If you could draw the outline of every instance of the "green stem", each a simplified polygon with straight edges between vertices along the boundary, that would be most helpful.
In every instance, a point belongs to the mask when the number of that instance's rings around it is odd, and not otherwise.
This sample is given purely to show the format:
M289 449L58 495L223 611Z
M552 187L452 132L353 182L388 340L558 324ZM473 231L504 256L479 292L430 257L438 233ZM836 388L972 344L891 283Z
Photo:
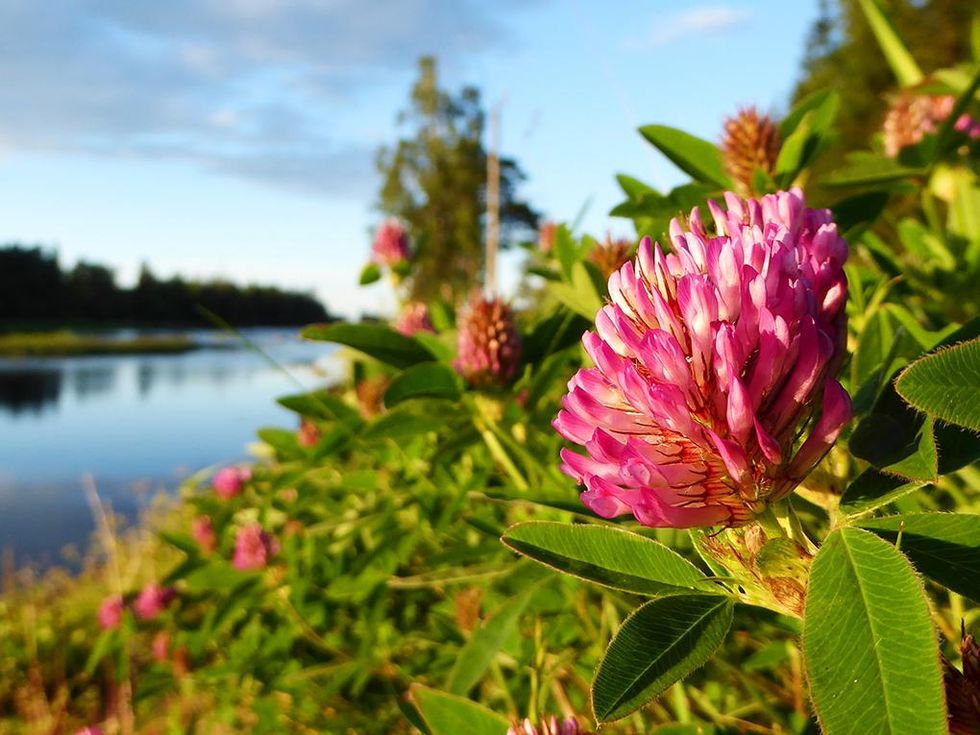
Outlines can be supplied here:
M526 481L497 438L490 429L486 427L482 420L476 419L475 422L477 428L494 458L500 463L507 474L519 490L523 491L527 491L529 487Z

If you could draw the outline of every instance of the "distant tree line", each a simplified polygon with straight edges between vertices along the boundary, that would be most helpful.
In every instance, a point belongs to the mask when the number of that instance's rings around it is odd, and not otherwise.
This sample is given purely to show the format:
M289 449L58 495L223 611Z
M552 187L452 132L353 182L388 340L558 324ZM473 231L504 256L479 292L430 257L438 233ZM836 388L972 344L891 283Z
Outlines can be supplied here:
M206 326L210 324L197 308L203 307L235 326L289 326L328 320L327 310L313 295L264 286L239 286L221 280L203 281L186 280L178 276L167 279L156 278L146 265L141 270L137 284L132 289L117 286L114 271L102 265L81 261L69 270L62 269L56 253L40 247L9 244L0 247L0 321L11 325L36 323L53 324L91 323L175 326Z

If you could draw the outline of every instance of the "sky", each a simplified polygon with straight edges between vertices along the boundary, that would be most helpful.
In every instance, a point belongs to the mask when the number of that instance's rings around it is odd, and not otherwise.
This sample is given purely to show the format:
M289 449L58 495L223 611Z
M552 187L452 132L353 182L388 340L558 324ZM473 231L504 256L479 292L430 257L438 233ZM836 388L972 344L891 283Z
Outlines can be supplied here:
M485 106L501 106L501 153L517 159L529 177L520 192L551 220L571 221L586 207L581 229L596 235L630 233L629 223L606 215L621 198L614 176L622 171L661 188L681 182L684 177L635 132L641 124L665 123L717 141L724 117L749 104L776 114L783 112L801 66L808 29L818 13L817 0L701 2L670 0L236 0L0 0L0 242L18 241L56 248L64 266L81 259L109 264L129 284L144 261L160 276L219 277L313 291L335 314L390 313L394 302L385 285L357 287L357 275L367 259L372 228L378 223L376 151L399 138L398 112L406 106L419 55L437 55L441 87L457 90L466 83L480 87ZM514 286L519 254L503 257L501 279L505 289Z

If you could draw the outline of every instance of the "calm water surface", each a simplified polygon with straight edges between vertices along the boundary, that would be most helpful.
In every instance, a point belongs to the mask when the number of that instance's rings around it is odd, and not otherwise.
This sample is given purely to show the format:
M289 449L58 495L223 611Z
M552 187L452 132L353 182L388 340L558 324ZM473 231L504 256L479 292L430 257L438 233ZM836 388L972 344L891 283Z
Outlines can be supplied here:
M14 360L0 359L0 548L13 548L19 561L56 562L65 544L86 545L94 526L84 494L83 477L91 475L102 498L111 501L114 510L131 517L158 491L175 489L182 478L203 468L245 459L256 429L264 425L295 427L296 416L276 405L275 398L300 391L291 377L311 389L337 379L342 368L328 345L301 342L292 331L254 329L247 335L288 371L288 376L257 353L244 349L203 349L182 355L108 356ZM196 333L194 338L209 343L220 339L210 333Z

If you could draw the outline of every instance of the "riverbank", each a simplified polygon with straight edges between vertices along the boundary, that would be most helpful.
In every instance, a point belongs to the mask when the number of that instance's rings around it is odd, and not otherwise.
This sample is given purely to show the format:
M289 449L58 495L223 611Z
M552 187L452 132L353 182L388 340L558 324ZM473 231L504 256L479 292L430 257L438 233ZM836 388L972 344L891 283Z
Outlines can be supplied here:
M80 334L65 330L49 332L25 332L0 335L0 357L60 357L90 355L139 354L179 354L198 349L201 345L186 335L138 335L122 338L88 334Z

